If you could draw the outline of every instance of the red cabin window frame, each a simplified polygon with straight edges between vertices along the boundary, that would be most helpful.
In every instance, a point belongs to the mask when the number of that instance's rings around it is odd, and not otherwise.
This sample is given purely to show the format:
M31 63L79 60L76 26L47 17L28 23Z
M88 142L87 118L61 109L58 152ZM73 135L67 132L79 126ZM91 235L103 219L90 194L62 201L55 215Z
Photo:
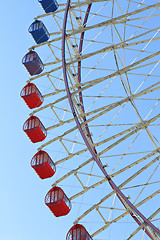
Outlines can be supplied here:
M48 204L52 204L54 203L56 205L63 201L64 197L65 196L66 196L61 188L57 187L55 187L51 189L47 194L45 199L45 203Z
M40 151L36 153L33 157L31 161L31 166L37 166L42 165L48 162L49 162L50 158L48 154L44 151L41 151L40 149ZM53 162L52 159L51 161Z
M41 124L43 127L44 129L44 127L38 118L36 117L32 117L34 116L30 117L31 118L27 119L23 126L23 130L26 131L28 131L34 129L38 127L41 127Z
M24 86L24 87L21 91L20 95L22 98L27 97L34 94L35 93L40 92L36 86L36 85L32 83L28 83L28 84Z
M73 226L68 232L66 238L66 240L92 240L91 236L89 234L83 225L79 224L77 224Z

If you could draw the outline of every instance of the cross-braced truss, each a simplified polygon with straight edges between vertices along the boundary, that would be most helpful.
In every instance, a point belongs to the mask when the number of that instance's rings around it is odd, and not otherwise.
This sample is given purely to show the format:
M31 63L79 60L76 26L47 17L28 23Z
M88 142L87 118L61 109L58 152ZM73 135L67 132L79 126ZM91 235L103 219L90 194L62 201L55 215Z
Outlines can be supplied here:
M103 173L96 163L80 133L69 104L64 78L64 61L62 65L62 35L64 28L63 22L66 3L60 3L57 12L38 16L34 19L41 19L48 24L51 37L48 42L32 46L30 50L35 49L44 61L45 70L42 74L30 78L28 82L35 82L39 87L45 99L44 105L38 108L31 113L39 116L47 128L48 138L39 148L48 151L54 160L58 170L55 176L56 179L52 186L59 185L64 187L71 201L76 207L75 223L83 223L88 229L93 239L160 239L159 233L160 219L159 197L160 189L159 153L160 149L160 102L160 53L159 49L160 41L160 31L159 27L160 17L160 1L142 0L133 1L129 0L104 0L84 1L78 0L70 2L65 35L65 65L68 82L68 86L75 113L86 140L96 156L100 164L107 173L108 179ZM107 183L110 179L117 185L122 195ZM146 221L130 206L129 201L148 220Z

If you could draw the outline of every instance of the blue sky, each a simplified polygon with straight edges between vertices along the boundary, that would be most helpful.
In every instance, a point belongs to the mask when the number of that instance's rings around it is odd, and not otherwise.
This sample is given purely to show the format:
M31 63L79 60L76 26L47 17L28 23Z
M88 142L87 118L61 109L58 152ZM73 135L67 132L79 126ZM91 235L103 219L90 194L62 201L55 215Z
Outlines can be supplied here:
M0 16L1 28L1 56L0 60L1 72L1 93L0 97L1 103L1 116L0 120L1 138L0 142L1 150L0 186L1 187L0 210L0 239L5 240L38 240L51 239L64 240L67 232L72 225L73 220L75 217L73 211L68 216L60 218L55 218L44 204L44 199L54 180L52 179L43 180L39 179L30 166L30 160L37 151L38 145L31 143L24 133L22 129L23 124L29 116L30 111L20 97L20 92L28 80L29 75L21 62L23 57L34 43L33 39L28 32L28 28L36 16L44 13L44 12L37 0L10 1L10 0L1 2L1 12ZM48 57L45 51L46 56Z
M31 143L22 130L23 123L28 118L29 110L20 97L20 93L29 75L21 63L22 58L33 43L33 39L29 36L28 29L29 25L33 22L33 18L39 14L44 13L37 0L10 1L1 1L0 27L1 25L1 57L0 61L1 65L1 116L0 120L1 138L0 142L1 150L0 186L1 190L0 207L0 239L7 240L29 240L56 239L65 239L65 235L70 227L70 223L63 218L59 219L55 219L44 203L44 198L51 186L52 180L41 181L33 171L30 165L30 160L36 151L36 147Z

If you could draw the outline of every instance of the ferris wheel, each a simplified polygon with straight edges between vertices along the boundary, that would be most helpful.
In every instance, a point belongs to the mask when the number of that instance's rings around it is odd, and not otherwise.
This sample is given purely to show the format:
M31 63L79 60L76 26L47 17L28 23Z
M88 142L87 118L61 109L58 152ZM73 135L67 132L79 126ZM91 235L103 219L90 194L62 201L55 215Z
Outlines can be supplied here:
M44 14L37 16L29 27L29 31L36 43L29 50L23 58L22 62L31 76L21 92L21 96L32 111L29 117L24 124L23 129L33 143L39 142L38 150L31 160L31 165L42 180L53 176L53 184L45 197L45 203L56 217L67 215L72 211L76 211L74 223L66 234L66 240L135 239L160 239L160 206L159 202L160 186L160 59L160 43L160 2L148 0L85 0L81 0L58 2L54 0L38 0L44 10Z

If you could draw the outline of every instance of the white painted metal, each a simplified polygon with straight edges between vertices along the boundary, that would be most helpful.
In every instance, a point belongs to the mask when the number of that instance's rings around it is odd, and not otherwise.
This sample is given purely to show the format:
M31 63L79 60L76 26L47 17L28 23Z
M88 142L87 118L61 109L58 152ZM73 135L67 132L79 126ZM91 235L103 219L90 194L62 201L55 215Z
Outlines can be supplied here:
M138 209L143 210L149 220L157 226L160 222L160 213L158 205L147 213L148 204L154 205L160 192L158 187L159 179L157 179L159 168L160 137L158 133L160 129L159 117L160 85L159 59L160 53L159 49L160 37L159 26L153 25L153 20L160 21L159 9L160 5L159 0L149 4L146 0L129 1L111 0L79 1L71 2L72 7L69 11L66 46L66 57L67 71L72 100L81 125L91 147L97 150L97 155L110 176L124 193L128 196ZM76 204L80 203L83 197L86 201L86 205L80 204L78 216L74 223L79 222L89 224L88 219L92 219L93 213L97 214L104 224L97 224L97 229L91 229L91 236L96 239L105 239L102 233L105 229L108 237L109 233L108 228L112 229L117 224L125 225L122 221L127 218L131 210L121 197L126 209L120 204L116 192L108 187L107 180L96 168L95 164L79 134L69 107L62 74L61 41L63 15L66 3L61 3L56 13L43 14L34 19L50 19L55 25L55 31L50 33L52 39L44 43L32 46L29 50L34 49L40 52L44 47L53 56L44 62L45 70L42 74L30 78L27 82L40 82L40 86L47 85L47 89L42 93L46 101L43 106L34 110L30 115L36 114L43 118L49 137L38 149L50 150L56 151L60 149L54 160L56 165L62 172L51 186L60 185L64 186L71 179L71 186L73 181L75 185L68 197ZM154 239L160 239L154 231L138 218L142 225L131 229L125 239L142 239L143 228L147 229ZM89 3L93 3L87 24L83 24L86 8ZM82 52L79 54L79 40L82 32L85 32ZM78 81L78 65L81 61L81 82ZM93 199L99 190L102 197L97 196ZM81 92L83 96L83 104L80 100ZM86 199L92 199L89 205ZM89 126L90 134L85 126ZM104 32L108 38L104 39ZM137 141L142 142L140 147Z

